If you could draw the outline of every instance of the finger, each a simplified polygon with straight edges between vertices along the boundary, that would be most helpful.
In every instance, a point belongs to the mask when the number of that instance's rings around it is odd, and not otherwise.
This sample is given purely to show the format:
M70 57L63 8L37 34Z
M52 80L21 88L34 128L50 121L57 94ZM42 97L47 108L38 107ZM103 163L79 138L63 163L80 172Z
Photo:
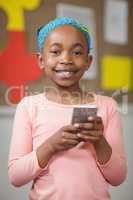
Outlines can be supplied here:
M97 122L98 123L102 122L102 118L98 116L97 115L95 119Z
M68 126L64 126L62 129L62 131L66 132L75 133L77 132L78 128L73 125L66 125Z
M94 129L97 130L103 130L104 128L103 122L101 117L97 117L95 121L94 122Z
M85 141L90 141L94 142L100 139L100 136L93 136L89 135L89 136L81 134L77 134L79 135L77 136Z
M91 129L92 129L94 125L93 121L92 123L86 122L88 123L78 123L74 124L74 128L75 127L79 129L88 129L86 130Z
M88 118L88 122L90 122L90 121L94 123L93 129L96 130L103 130L104 128L102 118L98 116L96 116Z
M95 123L94 128L94 130L104 130L104 126L103 123Z
M77 140L78 138L77 134L73 134L66 132L64 132L63 135L64 138L67 139L72 139Z
M95 130L103 130L104 128L103 123L99 122L101 123L98 123L95 121L94 120L93 127L92 129Z
M97 130L99 131L95 130L85 131L84 130L80 132L81 134L89 136L99 136L103 135L103 132L100 130L101 131Z
M73 126L77 127L78 130L83 130L81 129L88 130L103 130L104 128L103 123L100 123L94 122L92 123L82 123L76 124Z
M92 116L88 116L88 121L90 121L90 122L94 120L94 117Z
M65 145L76 145L80 142L78 140L70 139L63 138L62 140Z
M95 121L99 123L100 122L102 122L102 118L98 116L89 116L88 119L89 122L91 122Z

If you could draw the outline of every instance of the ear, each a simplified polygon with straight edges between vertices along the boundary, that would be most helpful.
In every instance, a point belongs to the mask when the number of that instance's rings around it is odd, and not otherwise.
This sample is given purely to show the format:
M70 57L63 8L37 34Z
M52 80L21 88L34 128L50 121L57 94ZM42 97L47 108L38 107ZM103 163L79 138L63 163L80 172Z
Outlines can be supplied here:
M87 64L86 71L89 69L92 63L93 59L92 55L88 54L87 59Z
M45 68L44 67L44 63L42 55L39 51L37 54L37 56L38 64L41 69Z

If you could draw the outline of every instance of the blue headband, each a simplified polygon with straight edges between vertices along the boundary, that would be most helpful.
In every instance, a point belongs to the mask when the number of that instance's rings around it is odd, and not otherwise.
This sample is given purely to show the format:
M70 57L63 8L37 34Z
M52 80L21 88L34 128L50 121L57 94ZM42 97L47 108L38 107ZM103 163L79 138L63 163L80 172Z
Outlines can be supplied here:
M51 21L46 25L41 27L38 32L38 38L37 36L38 44L38 48L40 52L43 48L44 42L49 33L54 29L59 26L64 25L70 25L75 27L79 29L84 35L88 45L88 52L89 54L89 50L92 49L92 40L89 32L87 28L87 27L82 24L77 20L72 18L57 18Z

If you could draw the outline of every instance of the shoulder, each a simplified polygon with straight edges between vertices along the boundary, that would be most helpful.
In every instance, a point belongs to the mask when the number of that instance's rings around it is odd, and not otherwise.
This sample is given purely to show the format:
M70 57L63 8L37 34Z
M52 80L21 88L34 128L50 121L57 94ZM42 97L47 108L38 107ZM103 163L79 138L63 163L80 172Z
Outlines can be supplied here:
M29 115L30 119L34 119L33 118L37 110L44 102L44 96L42 93L40 94L28 96L23 97L17 105L16 112L16 113L20 112L18 113L24 113L28 115Z
M107 126L108 122L112 120L113 119L115 119L117 123L119 121L120 123L121 116L119 110L118 104L117 104L116 100L111 97L101 95L97 95L97 104L99 112L100 115L103 116L104 121Z
M24 106L28 107L40 105L41 102L42 104L43 98L44 98L42 93L39 93L41 94L27 96L23 97L20 101L17 106Z
M102 95L96 95L97 97L97 102L99 103L108 105L113 106L117 106L117 104L116 100L111 97Z
M97 103L99 107L102 107L106 109L107 110L109 111L107 112L113 112L118 111L118 105L116 101L116 100L111 97L102 95L96 95L97 97Z

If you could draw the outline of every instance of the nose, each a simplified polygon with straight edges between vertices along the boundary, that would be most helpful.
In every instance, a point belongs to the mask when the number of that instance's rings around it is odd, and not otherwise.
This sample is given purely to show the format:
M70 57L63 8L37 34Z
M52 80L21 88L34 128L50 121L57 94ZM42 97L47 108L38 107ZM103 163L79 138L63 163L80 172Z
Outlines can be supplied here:
M63 52L65 53L62 53L60 60L60 64L63 64L68 65L73 63L71 55L67 52Z

